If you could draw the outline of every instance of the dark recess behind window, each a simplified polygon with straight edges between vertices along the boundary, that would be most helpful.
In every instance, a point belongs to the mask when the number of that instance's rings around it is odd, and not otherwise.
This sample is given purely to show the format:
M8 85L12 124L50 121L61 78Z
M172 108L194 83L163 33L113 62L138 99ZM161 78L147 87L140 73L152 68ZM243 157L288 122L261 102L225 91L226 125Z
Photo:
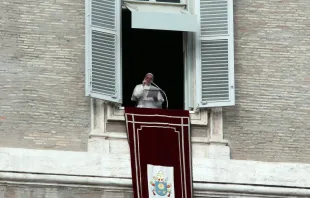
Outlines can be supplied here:
M176 3L180 3L180 0L155 0L158 2L165 2Z
M184 90L184 75L183 52L183 45L182 32L172 31L147 30L145 29L135 29L131 28L131 12L127 10L123 10L122 15L122 51L123 97L123 106L135 106L135 102L131 102L131 96L134 88L137 84L141 84L146 73L150 72L154 74L154 82L166 92L169 102L169 109L184 109L184 98L183 94ZM166 101L162 106L166 108Z
M155 0L158 2L163 2L176 3L180 3L180 0ZM150 1L148 0L140 0L143 1Z

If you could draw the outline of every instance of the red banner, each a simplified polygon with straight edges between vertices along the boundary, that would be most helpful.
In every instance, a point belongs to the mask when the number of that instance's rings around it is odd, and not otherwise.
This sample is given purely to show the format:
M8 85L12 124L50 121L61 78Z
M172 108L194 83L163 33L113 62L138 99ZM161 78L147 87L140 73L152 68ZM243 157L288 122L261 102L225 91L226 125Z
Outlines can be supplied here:
M166 197L173 198L192 198L192 182L191 159L190 124L189 112L181 110L148 109L144 108L125 108L125 114L131 158L132 175L134 198L162 198Z

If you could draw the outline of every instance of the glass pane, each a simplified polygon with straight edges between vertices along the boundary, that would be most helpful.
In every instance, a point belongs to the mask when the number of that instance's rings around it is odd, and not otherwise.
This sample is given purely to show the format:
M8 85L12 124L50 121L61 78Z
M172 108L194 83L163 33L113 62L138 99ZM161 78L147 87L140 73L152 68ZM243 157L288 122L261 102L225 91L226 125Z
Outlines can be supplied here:
M163 2L176 3L180 3L180 0L155 0L158 2Z

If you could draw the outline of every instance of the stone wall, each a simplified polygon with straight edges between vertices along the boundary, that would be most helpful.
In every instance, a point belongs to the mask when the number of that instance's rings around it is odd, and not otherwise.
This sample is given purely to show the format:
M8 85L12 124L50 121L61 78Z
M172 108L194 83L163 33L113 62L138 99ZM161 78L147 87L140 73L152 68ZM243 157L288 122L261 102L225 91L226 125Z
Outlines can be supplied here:
M84 96L84 0L73 1L69 0L5 0L0 3L0 48L0 147L13 147L86 151L90 125L90 115L89 98ZM309 142L310 117L309 113L310 99L310 81L310 59L308 53L310 49L310 5L307 0L285 1L275 1L235 0L235 41L236 106L224 109L224 138L229 140L233 159L241 159L271 161L309 162L310 147Z
M87 150L88 129L90 120L89 99L84 96L84 0L71 1L67 0L5 0L0 3L0 76L0 147L17 147L42 149Z
M43 186L13 185L5 185L0 187L0 198L132 198L132 193L124 191L124 192L115 191L107 189L94 188L80 187L69 187L51 186L47 187Z
M230 141L232 159L240 159L270 161L299 162L310 162L310 134L310 58L309 54L310 48L310 7L309 0L281 1L274 0L270 1L240 0L235 0L235 70L236 92L236 106L224 109L224 137Z

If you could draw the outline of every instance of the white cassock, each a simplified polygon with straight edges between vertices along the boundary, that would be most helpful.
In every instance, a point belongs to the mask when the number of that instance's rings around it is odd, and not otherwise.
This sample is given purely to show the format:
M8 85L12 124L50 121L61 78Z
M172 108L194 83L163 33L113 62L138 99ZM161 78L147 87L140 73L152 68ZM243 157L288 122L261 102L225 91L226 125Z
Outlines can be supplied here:
M139 84L141 85L137 85L134 90L131 99L133 101L137 101L137 107L140 108L162 108L162 104L164 101L164 100L159 90L157 96L158 100L159 101L155 101L152 97L148 97L149 91L150 90L157 90L159 89L151 85L150 86Z

